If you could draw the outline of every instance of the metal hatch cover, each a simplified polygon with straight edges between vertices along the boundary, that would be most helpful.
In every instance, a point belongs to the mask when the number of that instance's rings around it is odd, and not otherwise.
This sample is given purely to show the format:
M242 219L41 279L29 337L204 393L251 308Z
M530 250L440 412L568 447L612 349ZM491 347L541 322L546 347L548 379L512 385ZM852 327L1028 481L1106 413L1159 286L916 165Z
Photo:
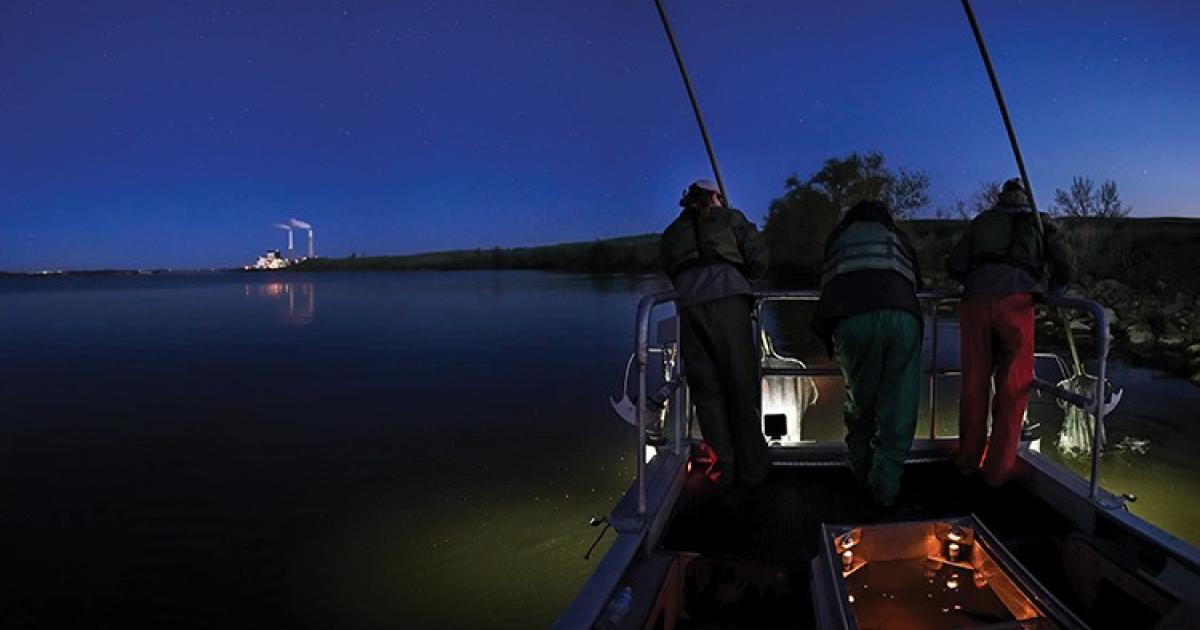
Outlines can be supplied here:
M974 515L956 518L873 525L821 525L822 545L812 564L812 594L817 627L853 630L918 628L925 629L1081 629L1087 627L1032 577Z

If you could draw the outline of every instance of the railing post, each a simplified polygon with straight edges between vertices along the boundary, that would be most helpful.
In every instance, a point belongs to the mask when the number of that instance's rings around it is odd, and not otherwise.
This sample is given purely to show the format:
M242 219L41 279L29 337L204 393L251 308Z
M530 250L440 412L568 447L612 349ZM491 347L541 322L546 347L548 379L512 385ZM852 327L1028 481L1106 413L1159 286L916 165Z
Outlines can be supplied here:
M636 414L637 415L635 460L637 481L637 504L636 513L639 519L645 516L646 510L645 450L646 402L646 377L649 349L649 319L655 303L655 295L643 297L639 304L635 336L636 342L635 354L638 367L638 388Z
M686 416L688 411L685 406L688 402L686 393L682 384L684 380L684 369L681 339L681 315L676 305L675 328L676 351L675 356L675 378L680 380L681 386L675 390L673 405L674 411L673 416L674 422L673 453L677 455L682 452L683 428L683 420Z
M638 485L637 515L642 518L646 512L645 445L645 434L646 420L645 416L646 392L646 364L639 360L639 386L637 415L638 419L637 434L637 450L636 454Z
M939 319L938 308L940 300L936 297L933 301L933 307L931 317L931 358L929 390L929 409L930 419L929 438L932 440L936 439L937 419L938 360L938 351L939 347L938 336L938 327Z
M636 444L635 458L637 479L637 517L642 520L646 513L646 487L647 481L645 476L646 464L645 457L646 445L645 441L646 413L646 375L649 353L649 330L651 313L656 305L674 298L674 293L668 291L645 296L639 302L637 319L635 329L635 355L638 366L638 376Z
M753 329L755 349L755 354L758 358L757 364L758 368L758 376L757 381L761 391L762 373L762 338L764 303L757 294L753 298L753 308L754 314ZM759 405L760 416L761 414L761 394L760 392Z
M1098 351L1099 359L1097 368L1096 389L1094 396L1095 412L1094 416L1091 473L1089 492L1089 499L1096 500L1099 492L1100 460L1101 455L1106 394L1107 366L1107 359L1110 341L1110 333L1106 314L1101 306L1093 302L1091 308L1097 329Z
M690 394L690 387L685 377L681 387L683 394L683 401L684 419L685 425L684 432L690 443L691 437L691 432L693 424L693 414L694 412Z

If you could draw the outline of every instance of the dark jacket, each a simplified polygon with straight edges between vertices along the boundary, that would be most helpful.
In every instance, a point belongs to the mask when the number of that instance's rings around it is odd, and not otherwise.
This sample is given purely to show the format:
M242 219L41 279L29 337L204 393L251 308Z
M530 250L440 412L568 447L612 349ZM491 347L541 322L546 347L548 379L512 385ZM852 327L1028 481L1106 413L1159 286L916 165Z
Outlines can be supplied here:
M896 309L912 313L920 321L923 316L916 293L923 285L915 249L907 235L896 226L889 211L884 206L876 204L860 204L851 209L834 229L825 242L825 254L827 258L831 255L831 248L841 235L858 221L875 222L885 227L896 236L903 249L898 255L906 256L911 265L914 279L910 281L905 275L891 269L865 269L832 276L824 282L820 299L812 319L812 329L826 344L827 351L832 355L832 335L838 324L846 318L875 310Z
M660 259L664 270L670 278L679 296L679 306L688 306L734 295L753 294L751 283L765 276L769 259L767 248L755 225L738 210L717 206L704 211L693 207L685 208L663 233L660 244Z
M1044 279L1052 290L1064 286L1070 281L1072 267L1070 250L1063 233L1048 215L1041 214L1043 233L1038 234L1037 221L1028 205L1006 203L1002 196L1001 203L975 217L951 254L947 264L950 275L964 284L964 294L1001 296L1019 293L1041 293Z

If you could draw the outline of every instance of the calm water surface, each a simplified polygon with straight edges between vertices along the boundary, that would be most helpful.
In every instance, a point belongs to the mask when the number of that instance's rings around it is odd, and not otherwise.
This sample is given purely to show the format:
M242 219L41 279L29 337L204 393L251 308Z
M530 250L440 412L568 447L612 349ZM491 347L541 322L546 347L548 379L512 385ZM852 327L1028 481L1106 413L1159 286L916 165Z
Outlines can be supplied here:
M581 557L597 531L584 525L590 516L605 513L630 481L629 432L608 409L631 345L637 297L661 287L660 280L512 272L455 273L26 278L0 281L0 487L7 507L0 514L6 549L0 604L0 627L472 627L535 628L550 624L596 564ZM1200 497L1200 467L1194 462L1200 390L1149 371L1120 366L1114 376L1128 389L1113 430L1149 440L1149 451L1105 454L1105 486L1141 496L1133 511L1196 543L1199 509L1179 497ZM823 439L839 439L839 384L830 381L814 413L811 431ZM820 360L797 317L772 317L781 346ZM955 381L947 380L939 397L939 431L952 431Z

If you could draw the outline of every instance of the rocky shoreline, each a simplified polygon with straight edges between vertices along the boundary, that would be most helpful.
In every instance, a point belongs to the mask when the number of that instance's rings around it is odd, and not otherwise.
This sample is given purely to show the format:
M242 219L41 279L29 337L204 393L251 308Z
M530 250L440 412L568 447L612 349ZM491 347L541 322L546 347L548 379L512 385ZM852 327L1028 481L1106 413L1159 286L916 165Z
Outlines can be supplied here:
M1109 319L1113 350L1119 354L1126 351L1138 361L1150 367L1160 368L1189 379L1195 386L1200 386L1200 317L1195 316L1200 309L1200 296L1174 291L1161 279L1146 287L1132 287L1110 278L1082 284L1079 292L1104 306ZM1057 314L1042 310L1039 314L1039 328L1048 333L1061 335L1062 322ZM1089 317L1074 314L1069 324L1076 333L1090 334L1093 325Z

